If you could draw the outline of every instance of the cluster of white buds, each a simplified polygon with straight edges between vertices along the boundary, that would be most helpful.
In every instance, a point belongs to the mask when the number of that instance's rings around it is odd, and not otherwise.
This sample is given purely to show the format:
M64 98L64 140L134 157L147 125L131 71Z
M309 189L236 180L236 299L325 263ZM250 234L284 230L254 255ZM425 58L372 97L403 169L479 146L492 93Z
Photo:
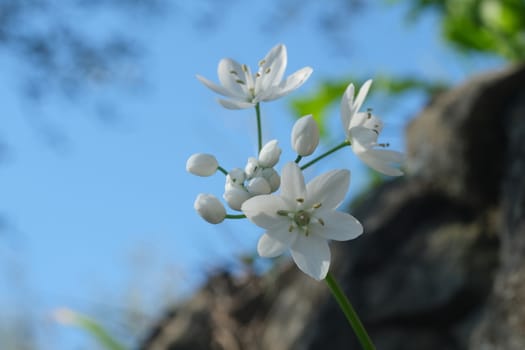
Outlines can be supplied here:
M261 150L257 159L252 157L249 158L244 169L236 168L230 171L226 177L225 190L223 197L231 209L240 211L243 203L248 199L256 195L267 194L277 191L280 185L280 176L273 167L278 163L282 150L279 148L277 140L271 140Z

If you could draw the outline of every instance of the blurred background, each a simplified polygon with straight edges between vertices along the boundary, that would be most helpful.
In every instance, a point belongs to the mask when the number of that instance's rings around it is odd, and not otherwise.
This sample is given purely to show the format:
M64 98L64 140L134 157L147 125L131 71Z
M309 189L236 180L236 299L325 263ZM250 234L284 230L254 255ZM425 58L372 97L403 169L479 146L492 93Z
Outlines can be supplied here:
M275 44L284 43L288 50L287 75L307 65L315 70L306 84L287 98L262 106L264 140L278 139L283 150L280 166L295 157L289 150L289 134L295 118L312 112L323 128L323 149L339 143L343 137L337 107L345 85L375 79L367 105L386 122L382 138L396 150L404 150L403 134L406 123L429 101L433 94L481 72L503 67L525 56L525 2L518 0L413 0L381 1L335 0L330 2L285 0L250 3L234 0L171 1L167 0L0 0L0 230L0 349L96 349L106 331L127 348L134 348L167 306L190 295L215 269L224 268L239 274L248 269L263 271L270 262L256 260L255 249L260 230L246 222L228 222L214 227L204 222L193 210L193 200L201 192L222 196L223 177L199 178L185 173L185 160L194 152L214 153L224 168L242 167L256 151L255 117L252 110L228 111L216 104L215 95L196 80L196 73L215 81L218 61L227 56L253 67ZM335 166L352 168L349 203L378 179L347 152L340 152L307 172L308 177ZM64 307L95 320L82 323L84 330L64 325Z

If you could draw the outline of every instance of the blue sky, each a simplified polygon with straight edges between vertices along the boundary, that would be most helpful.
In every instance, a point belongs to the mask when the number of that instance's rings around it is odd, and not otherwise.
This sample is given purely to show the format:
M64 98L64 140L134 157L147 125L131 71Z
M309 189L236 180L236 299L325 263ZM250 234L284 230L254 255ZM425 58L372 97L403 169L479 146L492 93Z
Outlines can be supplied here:
M44 344L53 344L53 349L82 349L87 339L78 332L50 324L48 315L55 308L65 306L90 314L104 312L116 313L128 307L134 295L140 295L150 317L156 316L161 305L186 293L216 266L235 263L238 253L255 249L260 230L244 221L212 226L201 220L193 210L193 201L200 191L222 195L224 177L198 178L185 173L185 160L195 152L214 153L225 168L242 167L249 156L255 156L256 140L254 115L252 110L230 111L221 108L215 101L216 96L194 79L197 73L215 81L217 64L222 57L230 57L253 66L277 43L285 43L288 49L288 74L306 65L315 68L312 77L293 97L312 92L320 80L351 75L369 79L378 74L410 74L426 78L439 78L456 83L477 72L502 65L498 60L485 58L465 59L452 52L440 41L438 21L430 15L422 21L409 26L402 22L404 8L375 5L362 14L350 17L349 33L343 36L351 49L348 55L338 55L334 47L321 36L312 24L316 7L312 5L300 19L276 31L262 32L252 15L267 12L264 4L235 4L212 33L195 30L187 18L199 11L199 7L179 7L179 15L167 14L160 20L136 27L133 34L147 50L138 67L123 67L119 74L134 76L136 68L146 77L146 86L131 92L120 92L93 85L90 93L106 96L121 117L109 125L98 121L89 100L75 104L53 95L38 106L28 106L15 89L22 66L4 52L0 59L4 84L0 85L2 116L0 135L6 138L12 152L11 160L0 166L0 210L14 225L14 229L0 241L0 271L22 271L19 280L0 276L0 306L14 316L25 311L34 318ZM386 122L383 139L400 151L403 147L402 131L406 122L421 108L422 100L417 96L407 96L390 106L374 98L368 103ZM265 141L277 137L284 151L280 166L295 157L289 150L289 134L293 121L286 100L262 105ZM349 201L366 182L365 172L350 152L341 151L324 164L311 170L307 178L332 167L350 167L353 173ZM38 114L44 125L56 127L70 140L59 150L48 147L30 121L30 114ZM92 35L103 35L105 28L128 28L134 21L101 16L93 20L76 13L79 23L92 29ZM330 123L334 140L340 141L339 118L335 112ZM34 306L26 310L22 296Z

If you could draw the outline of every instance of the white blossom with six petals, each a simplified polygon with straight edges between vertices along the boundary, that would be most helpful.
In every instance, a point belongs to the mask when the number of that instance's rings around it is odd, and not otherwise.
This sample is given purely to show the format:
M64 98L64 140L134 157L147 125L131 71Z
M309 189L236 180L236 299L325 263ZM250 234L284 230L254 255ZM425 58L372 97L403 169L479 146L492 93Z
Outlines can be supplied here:
M234 60L229 58L222 59L219 63L218 68L218 76L221 86L199 75L196 78L213 91L230 99L219 99L218 102L224 107L230 109L241 109L250 108L263 101L271 101L286 95L299 87L306 81L313 71L311 67L305 67L297 71L283 80L283 76L287 63L287 53L286 48L283 44L279 44L270 50L263 60L259 61L259 69L254 75L246 64L240 64Z
M377 171L386 175L395 176L403 175L403 171L392 165L404 163L404 155L400 152L384 149L387 144L381 144L377 142L378 137L383 127L382 121L370 112L359 112L371 86L373 80L369 80L361 87L354 101L355 88L353 84L349 85L346 90L341 101L341 118L347 139L351 144L353 152L366 164Z
M349 186L350 174L349 170L334 170L318 176L306 185L301 170L293 161L284 166L281 177L281 195L261 195L253 197L244 202L241 209L250 221L267 230L259 240L257 248L259 254L263 257L276 257L290 249L293 260L302 271L316 280L321 280L325 278L329 269L331 253L329 249L328 240L344 241L356 238L363 232L363 228L359 221L349 214L335 210L343 201Z

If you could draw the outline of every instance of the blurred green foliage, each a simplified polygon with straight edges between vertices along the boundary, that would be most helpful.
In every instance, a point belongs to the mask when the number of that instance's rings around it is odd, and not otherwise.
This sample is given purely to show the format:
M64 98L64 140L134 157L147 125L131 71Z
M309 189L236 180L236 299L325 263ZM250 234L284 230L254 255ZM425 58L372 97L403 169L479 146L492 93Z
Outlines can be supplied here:
M465 52L494 54L511 61L519 61L525 59L525 0L404 0L410 3L409 19L417 19L427 10L437 11L442 19L441 24L444 38L455 47ZM403 0L392 0L389 2L399 3Z

